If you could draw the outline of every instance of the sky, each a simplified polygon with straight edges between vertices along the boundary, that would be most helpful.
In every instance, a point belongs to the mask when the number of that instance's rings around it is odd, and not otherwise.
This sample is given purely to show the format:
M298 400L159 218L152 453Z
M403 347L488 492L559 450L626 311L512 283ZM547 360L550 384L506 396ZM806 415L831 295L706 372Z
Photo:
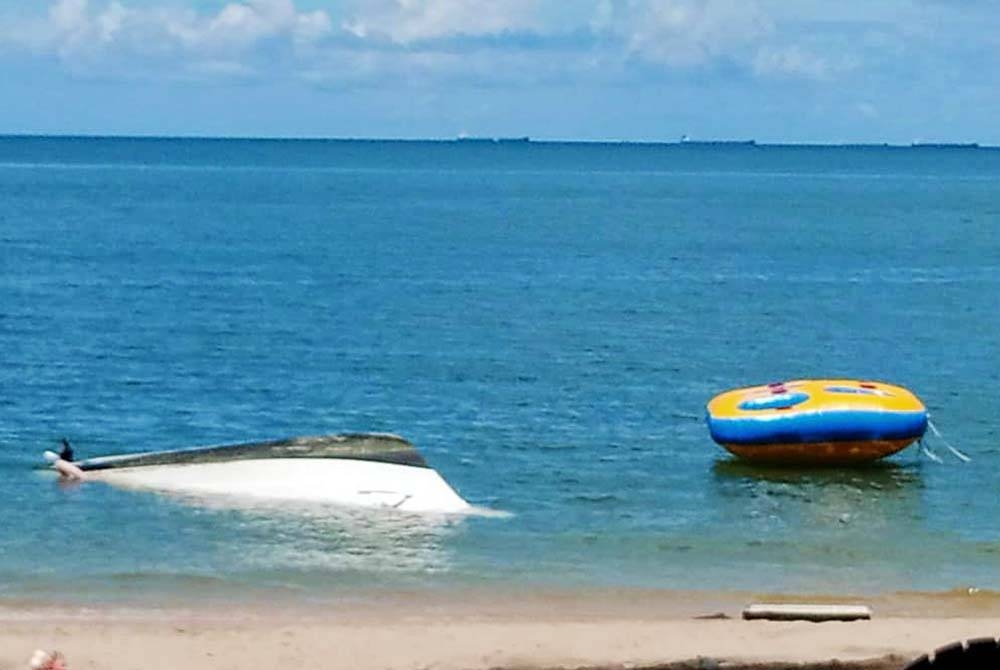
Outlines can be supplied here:
M452 138L458 136L529 136L537 139L663 141L680 139L755 139L760 142L1000 142L1000 0L183 0L0 0L0 134L73 134L408 138Z

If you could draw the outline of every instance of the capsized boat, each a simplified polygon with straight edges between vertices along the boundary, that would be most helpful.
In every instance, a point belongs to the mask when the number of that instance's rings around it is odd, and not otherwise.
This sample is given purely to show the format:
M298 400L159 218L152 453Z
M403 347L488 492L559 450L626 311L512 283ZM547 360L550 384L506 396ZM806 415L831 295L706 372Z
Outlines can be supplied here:
M199 495L219 495L393 508L413 512L463 512L471 509L470 505L433 469L411 443L397 435L376 433L294 437L287 439L97 457L74 462L88 477L127 487Z
M707 404L707 420L712 439L734 454L750 461L795 464L846 464L877 460L902 450L924 435L928 424L928 414L925 406L912 392L902 387L879 382L836 379L791 381L731 390L718 395Z

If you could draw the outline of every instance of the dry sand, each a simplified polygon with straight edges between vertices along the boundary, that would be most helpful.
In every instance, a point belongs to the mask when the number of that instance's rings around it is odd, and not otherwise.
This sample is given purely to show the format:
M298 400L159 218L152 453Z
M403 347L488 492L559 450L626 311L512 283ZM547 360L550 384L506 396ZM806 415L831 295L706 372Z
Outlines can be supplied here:
M265 603L249 600L226 606L148 608L76 607L8 602L0 607L0 670L22 669L35 648L63 651L71 668L169 670L322 668L364 670L531 668L713 668L778 667L775 663L809 663L808 667L864 668L882 670L901 668L908 659L955 640L1000 635L1000 609L994 596L984 600L959 595L926 597L922 614L909 610L921 608L919 596L866 600L877 612L873 621L848 623L746 622L739 619L741 596L616 591L584 594L539 593L502 596L471 593L397 594L308 605ZM717 612L735 619L694 619ZM833 658L849 665L829 665Z

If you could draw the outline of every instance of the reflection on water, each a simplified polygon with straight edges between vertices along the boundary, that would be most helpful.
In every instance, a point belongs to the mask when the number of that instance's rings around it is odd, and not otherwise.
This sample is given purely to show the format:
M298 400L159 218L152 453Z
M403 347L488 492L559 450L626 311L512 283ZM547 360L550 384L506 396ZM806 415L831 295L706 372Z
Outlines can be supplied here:
M44 476L32 480L34 496L53 512L49 520L37 514L37 523L27 532L0 529L0 545L11 551L0 571L0 595L93 599L132 600L160 593L184 600L222 599L251 594L319 598L353 588L389 588L414 585L451 574L455 563L454 536L464 533L465 517L408 513L396 510L355 508L328 504L291 503L231 497L182 498L121 489L93 480L66 490ZM47 564L40 568L36 557L42 554Z
M324 504L314 504L213 497L197 499L186 497L185 502L216 511L245 535L240 549L239 566L244 570L320 571L325 573L362 571L377 573L434 573L448 571L452 560L447 541L462 524L462 516L418 514L378 508L370 509Z
M756 465L734 460L718 460L713 467L713 482L721 504L720 513L742 525L742 533L749 534L754 542L794 540L801 546L810 545L819 548L818 554L835 543L857 552L859 547L873 544L865 538L879 539L879 545L893 535L910 538L925 533L922 497L923 483L918 466L884 462L849 468L798 468Z
M751 488L761 484L794 484L800 486L838 486L859 490L891 490L921 485L919 469L911 464L901 464L889 461L879 461L863 465L848 467L818 467L808 468L767 464L756 464L733 458L720 458L714 463L713 470L717 480L733 480Z
M711 482L719 506L717 519L729 535L730 547L738 549L732 557L756 577L755 583L769 588L809 590L815 592L860 589L878 589L927 563L926 547L929 536L923 474L919 465L881 462L862 467L826 468L800 468L757 465L730 459L720 459L713 465Z

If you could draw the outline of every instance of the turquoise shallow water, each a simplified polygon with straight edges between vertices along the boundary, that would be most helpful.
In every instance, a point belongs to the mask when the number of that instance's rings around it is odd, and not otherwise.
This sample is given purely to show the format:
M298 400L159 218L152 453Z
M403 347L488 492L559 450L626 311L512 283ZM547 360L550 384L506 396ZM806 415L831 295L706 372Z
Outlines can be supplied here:
M273 589L307 598L351 589L531 586L885 591L903 589L1000 588L998 368L1000 357L1000 151L939 149L2 138L0 156L0 596L44 596L66 592L95 599ZM32 470L42 451L66 434L81 456L359 429L406 435L467 499L512 516L445 521L300 508L229 509L93 484L66 488ZM907 385L922 397L942 431L974 461L935 464L912 448L879 467L858 470L788 471L740 466L711 442L702 418L709 397L732 386L811 376L870 377Z

